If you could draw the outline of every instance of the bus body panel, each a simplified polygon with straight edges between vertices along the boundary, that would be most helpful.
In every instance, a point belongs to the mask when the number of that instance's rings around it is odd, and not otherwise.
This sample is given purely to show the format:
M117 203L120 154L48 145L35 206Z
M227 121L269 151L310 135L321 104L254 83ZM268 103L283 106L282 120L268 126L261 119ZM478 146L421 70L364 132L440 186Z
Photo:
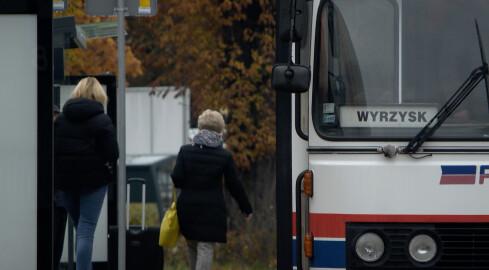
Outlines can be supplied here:
M480 183L479 178L485 178L485 169L489 164L489 155L435 155L417 160L403 154L389 160L381 154L350 155L346 154L310 154L310 168L315 174L314 188L317 192L310 200L310 213L376 214L409 214L418 215L449 214L472 215L489 214L489 196L485 196L489 191L489 183L485 182Z
M422 161L403 156L387 160L383 155L377 154L352 155L344 154L310 154L310 168L314 174L314 195L309 201L309 231L314 234L314 259L310 261L311 269L345 268L345 224L349 222L400 223L489 222L489 182L484 179L489 178L489 155L435 155Z

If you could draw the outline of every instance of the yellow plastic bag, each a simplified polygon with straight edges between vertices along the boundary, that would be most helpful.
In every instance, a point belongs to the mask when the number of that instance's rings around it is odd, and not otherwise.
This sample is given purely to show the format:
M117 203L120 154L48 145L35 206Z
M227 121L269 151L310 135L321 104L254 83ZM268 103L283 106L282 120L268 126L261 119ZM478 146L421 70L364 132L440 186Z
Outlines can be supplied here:
M174 187L173 189L174 201L171 206L166 212L162 221L160 231L159 241L159 245L165 247L175 247L180 233L176 205L176 192Z

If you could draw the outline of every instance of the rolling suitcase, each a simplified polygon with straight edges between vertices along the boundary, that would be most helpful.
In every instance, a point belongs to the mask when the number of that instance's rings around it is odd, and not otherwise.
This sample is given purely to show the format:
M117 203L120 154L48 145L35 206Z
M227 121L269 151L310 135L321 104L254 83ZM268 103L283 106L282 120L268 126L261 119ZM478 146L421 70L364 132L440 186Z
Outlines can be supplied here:
M131 178L127 180L127 202L128 202L126 210L126 270L159 270L163 269L163 248L158 245L160 228L159 226L144 226L145 212L145 201L146 189L145 180L141 178ZM130 188L131 184L139 181L142 185L142 225L129 225L129 216ZM112 256L110 269L117 269L117 226L113 226L109 229L110 233L111 250Z

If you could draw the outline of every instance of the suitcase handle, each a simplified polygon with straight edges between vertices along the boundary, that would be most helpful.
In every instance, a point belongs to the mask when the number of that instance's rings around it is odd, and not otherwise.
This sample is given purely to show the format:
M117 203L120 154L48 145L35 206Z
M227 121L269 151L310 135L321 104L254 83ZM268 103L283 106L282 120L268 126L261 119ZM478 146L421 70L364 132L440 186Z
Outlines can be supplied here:
M140 182L144 184L145 184L146 180L143 178L128 178L127 180L127 184L131 184L133 182Z
M141 230L145 230L145 213L146 193L146 182L144 178L130 178L128 179L127 180L127 190L126 221L126 229L129 230L129 223L130 203L130 185L135 182L139 182L142 183L142 215Z

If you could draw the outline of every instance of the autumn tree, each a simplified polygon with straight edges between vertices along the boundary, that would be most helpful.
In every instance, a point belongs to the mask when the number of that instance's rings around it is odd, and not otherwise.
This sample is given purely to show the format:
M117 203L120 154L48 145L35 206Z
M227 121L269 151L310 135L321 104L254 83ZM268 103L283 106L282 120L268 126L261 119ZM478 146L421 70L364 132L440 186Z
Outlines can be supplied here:
M142 62L144 75L131 80L131 84L162 85L171 85L190 89L192 104L192 113L194 118L207 108L218 109L226 118L226 145L233 154L251 195L255 212L251 223L240 223L236 212L231 225L231 234L241 230L249 232L230 237L230 239L239 238L241 248L248 247L249 254L242 259L253 257L268 259L274 257L275 201L274 158L275 144L275 95L270 86L271 67L274 60L274 2L269 0L165 0L158 3L159 12L155 18L128 18L129 33L128 40L134 53ZM229 260L240 260L231 254L226 254ZM274 265L273 259L264 263Z
M138 19L129 18L129 31L133 31L128 38L135 55L142 60L146 83L154 86L170 84L190 88L194 117L207 108L217 109L227 117L227 144L234 155L239 168L249 171L254 163L273 154L275 145L274 106L274 94L269 85L270 71L274 56L274 40L273 35L274 19L272 2L267 0L257 1L246 0L236 1L227 0L223 1L203 0L199 1L181 0L168 0L159 3L159 11L156 18Z

